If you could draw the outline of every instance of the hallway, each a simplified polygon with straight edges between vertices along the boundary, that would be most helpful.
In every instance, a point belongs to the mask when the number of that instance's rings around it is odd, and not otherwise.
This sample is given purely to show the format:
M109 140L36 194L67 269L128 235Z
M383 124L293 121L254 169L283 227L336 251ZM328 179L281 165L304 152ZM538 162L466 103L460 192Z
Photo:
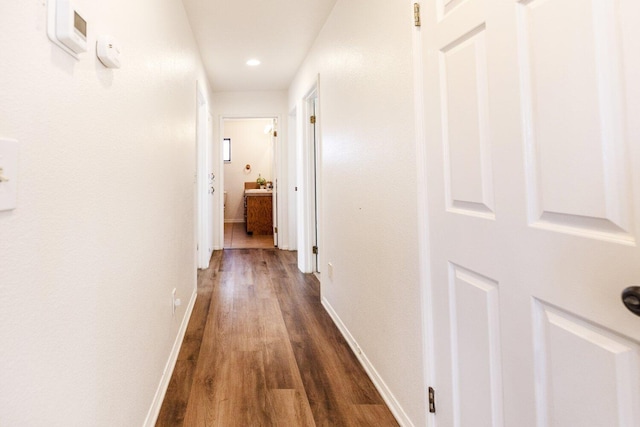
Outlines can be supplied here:
M309 426L318 425L341 426L396 426L395 420L340 333L320 303L319 284L314 276L301 274L296 267L296 252L255 249L215 251L208 269L198 272L198 297L158 421L156 426Z

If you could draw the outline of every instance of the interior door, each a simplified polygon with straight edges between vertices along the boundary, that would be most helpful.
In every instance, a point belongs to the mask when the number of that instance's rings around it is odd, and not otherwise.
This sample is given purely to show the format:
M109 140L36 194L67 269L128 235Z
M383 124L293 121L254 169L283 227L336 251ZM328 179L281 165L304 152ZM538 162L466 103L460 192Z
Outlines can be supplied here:
M434 0L423 3L422 41L425 76L424 117L427 155L433 322L433 369L438 411L433 420L438 426L607 426L640 426L640 319L625 308L620 297L623 288L640 283L640 252L638 244L640 225L640 54L640 8L635 0Z

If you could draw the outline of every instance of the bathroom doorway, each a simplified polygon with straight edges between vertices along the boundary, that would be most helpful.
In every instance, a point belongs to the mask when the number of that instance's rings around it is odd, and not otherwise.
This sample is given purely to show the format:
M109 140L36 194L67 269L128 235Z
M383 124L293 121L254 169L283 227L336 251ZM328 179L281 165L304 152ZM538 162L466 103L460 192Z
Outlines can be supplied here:
M223 145L224 201L224 215L223 240L225 249L256 248L272 248L278 246L277 225L277 163L276 165L278 121L277 117L248 118L224 117L221 121L221 137Z

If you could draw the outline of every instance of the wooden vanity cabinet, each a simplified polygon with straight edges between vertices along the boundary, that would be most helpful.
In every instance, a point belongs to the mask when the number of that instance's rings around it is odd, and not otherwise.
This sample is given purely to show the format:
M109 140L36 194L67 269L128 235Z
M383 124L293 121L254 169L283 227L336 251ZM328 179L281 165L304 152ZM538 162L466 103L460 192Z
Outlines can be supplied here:
M244 212L246 233L261 235L273 235L272 194L245 194L244 199Z

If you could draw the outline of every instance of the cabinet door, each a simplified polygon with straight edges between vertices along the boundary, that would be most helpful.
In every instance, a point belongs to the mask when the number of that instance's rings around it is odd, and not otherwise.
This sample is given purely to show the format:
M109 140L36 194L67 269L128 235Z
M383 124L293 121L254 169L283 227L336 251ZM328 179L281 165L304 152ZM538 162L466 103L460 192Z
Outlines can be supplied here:
M247 216L246 220L247 228L247 232L259 235L270 235L273 233L272 216L272 199L271 194L267 196L251 196L247 197Z

